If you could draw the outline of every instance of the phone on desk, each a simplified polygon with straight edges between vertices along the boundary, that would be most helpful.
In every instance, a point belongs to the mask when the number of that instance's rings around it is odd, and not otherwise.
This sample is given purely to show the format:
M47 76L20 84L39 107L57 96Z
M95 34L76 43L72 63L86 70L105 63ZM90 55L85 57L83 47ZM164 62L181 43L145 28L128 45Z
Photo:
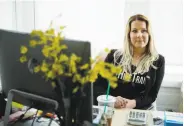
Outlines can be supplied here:
M142 126L146 126L147 122L148 114L147 113L142 111L130 110L129 115L128 113L127 124L132 125Z

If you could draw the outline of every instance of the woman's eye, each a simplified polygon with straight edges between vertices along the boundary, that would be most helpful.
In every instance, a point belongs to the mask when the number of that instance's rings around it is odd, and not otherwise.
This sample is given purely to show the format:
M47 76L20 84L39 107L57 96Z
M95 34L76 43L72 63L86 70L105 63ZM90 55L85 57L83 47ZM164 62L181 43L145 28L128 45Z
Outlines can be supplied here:
M142 30L142 34L143 33L147 32L147 30Z
M138 31L134 30L131 32L135 33Z

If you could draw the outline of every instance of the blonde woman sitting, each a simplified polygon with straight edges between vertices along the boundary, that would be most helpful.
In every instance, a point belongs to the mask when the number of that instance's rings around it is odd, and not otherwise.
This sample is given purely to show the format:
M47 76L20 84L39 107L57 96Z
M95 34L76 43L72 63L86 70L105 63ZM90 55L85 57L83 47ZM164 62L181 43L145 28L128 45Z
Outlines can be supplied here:
M121 66L123 70L119 73L117 73L118 83L118 87L114 89L112 87L110 90L110 95L115 96L116 100L115 107L118 108L129 108L144 109L148 109L152 107L152 103L156 100L157 96L159 90L164 76L165 66L165 61L164 57L157 52L155 48L149 20L144 16L139 14L133 16L129 18L126 28L126 30L123 49L114 49L109 52L111 53L105 54L104 53L100 60L105 60L105 62L113 63L116 66ZM94 84L94 91L95 105L96 103L96 98L98 95L105 94L108 85L108 81L100 76L99 77ZM128 74L132 78L128 81L125 79Z

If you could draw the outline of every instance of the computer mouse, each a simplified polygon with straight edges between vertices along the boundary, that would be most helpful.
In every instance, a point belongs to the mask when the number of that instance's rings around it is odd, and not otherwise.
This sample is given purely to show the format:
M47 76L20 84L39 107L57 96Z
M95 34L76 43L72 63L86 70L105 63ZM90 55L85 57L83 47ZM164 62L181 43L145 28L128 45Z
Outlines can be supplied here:
M154 118L153 119L154 125L159 125L163 123L164 122L163 119L162 119L158 117Z

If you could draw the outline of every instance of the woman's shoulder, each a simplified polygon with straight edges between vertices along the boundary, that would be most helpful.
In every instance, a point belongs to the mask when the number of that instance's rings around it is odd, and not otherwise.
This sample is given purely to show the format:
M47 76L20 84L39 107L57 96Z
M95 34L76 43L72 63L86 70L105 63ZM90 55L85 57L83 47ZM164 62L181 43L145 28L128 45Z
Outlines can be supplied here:
M114 59L114 53L118 50L116 49L111 49L107 55L105 61L108 62L112 62Z
M118 49L111 49L108 54L108 55L113 56L114 54Z
M163 55L161 54L157 54L159 55L158 58L158 59L162 61L163 60L165 59Z
M161 66L165 65L165 58L162 54L158 54L158 56L157 60L153 63L156 64L157 67L161 67Z

